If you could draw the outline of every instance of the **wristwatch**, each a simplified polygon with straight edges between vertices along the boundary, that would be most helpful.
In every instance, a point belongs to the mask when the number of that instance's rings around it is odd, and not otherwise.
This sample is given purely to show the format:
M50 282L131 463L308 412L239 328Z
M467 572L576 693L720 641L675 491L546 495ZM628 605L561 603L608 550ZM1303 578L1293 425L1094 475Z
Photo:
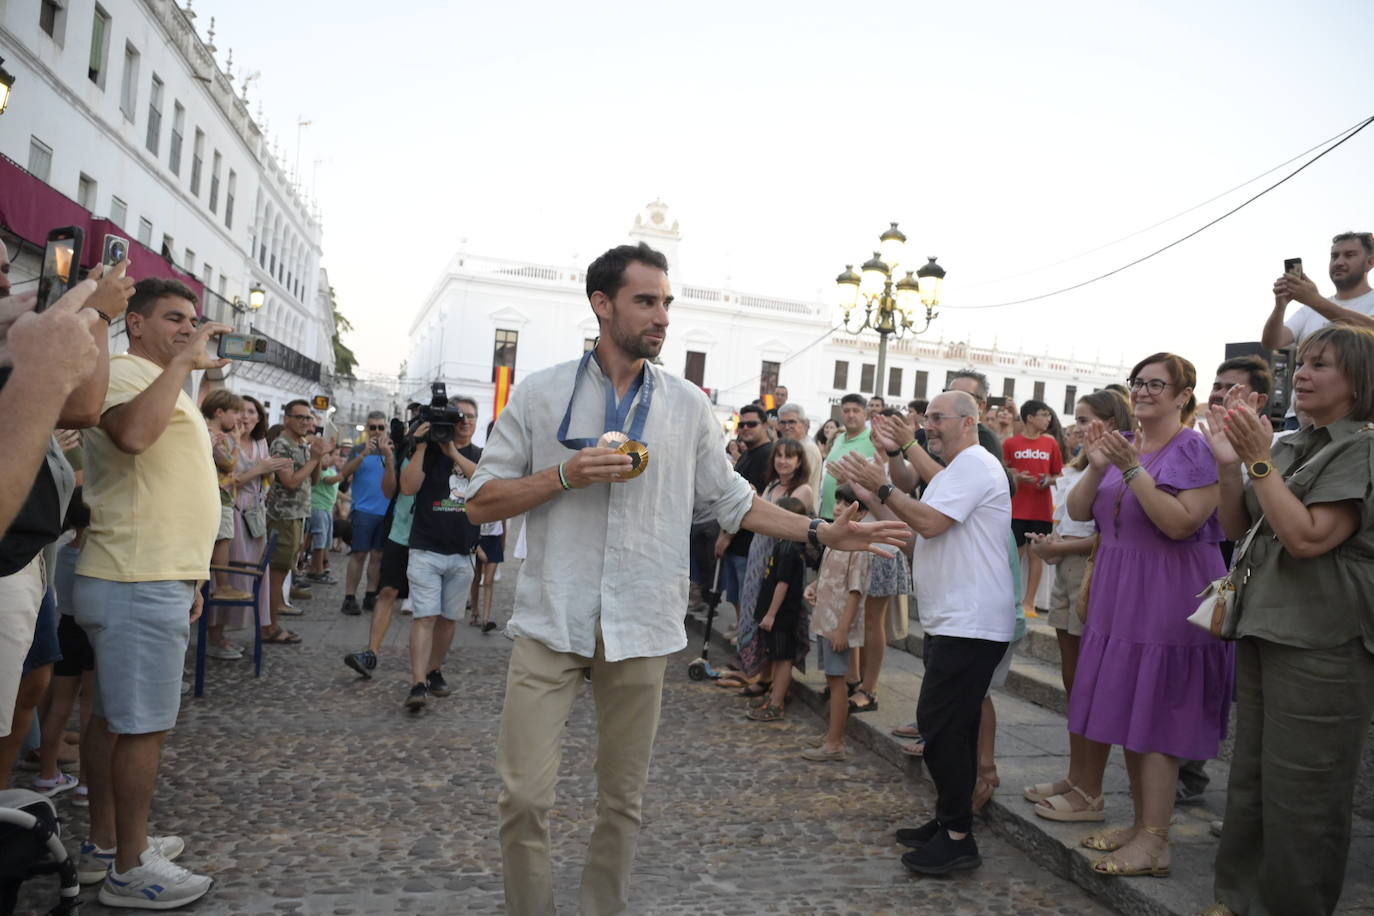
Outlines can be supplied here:
M876 490L876 495L880 504L885 504L894 489L893 485L889 484L884 484Z
M1273 471L1273 464L1265 459L1248 464L1248 468L1249 474L1252 479L1258 479L1266 477Z
M887 450L886 454L889 458L900 456L903 452L899 449L895 450Z

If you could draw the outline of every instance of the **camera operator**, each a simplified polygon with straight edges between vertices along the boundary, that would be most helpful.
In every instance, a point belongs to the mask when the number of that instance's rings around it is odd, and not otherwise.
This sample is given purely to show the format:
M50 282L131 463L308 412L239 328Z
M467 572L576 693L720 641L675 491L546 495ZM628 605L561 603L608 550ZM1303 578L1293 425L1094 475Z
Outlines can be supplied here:
M123 314L132 283L124 279L125 264L118 265L106 278L99 267L43 314L32 313L37 297L33 291L9 297L8 258L0 245L0 398L0 414L6 418L8 436L0 456L6 471L0 478L0 611L0 781L7 780L51 669L45 664L23 674L23 663L37 637L35 626L50 577L41 552L58 538L75 485L74 475L53 435L56 427L85 428L98 421L108 379L108 332L96 309L113 318Z
M413 521L409 541L408 576L413 612L410 649L412 684L404 706L414 711L424 706L429 695L446 696L450 691L441 670L475 575L474 555L481 530L466 515L466 494L482 451L471 442L476 425L477 405L471 398L455 398L456 415L437 410L442 394L436 391L435 403L421 412L422 422L414 429L415 451L400 477L401 493L415 495Z

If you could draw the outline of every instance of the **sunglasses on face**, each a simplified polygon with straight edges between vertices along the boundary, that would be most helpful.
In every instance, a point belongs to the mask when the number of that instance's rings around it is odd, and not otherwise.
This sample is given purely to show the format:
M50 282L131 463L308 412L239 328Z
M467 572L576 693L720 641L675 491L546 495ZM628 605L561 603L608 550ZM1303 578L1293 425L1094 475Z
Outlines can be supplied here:
M375 431L384 432L388 429L386 426L374 425L370 425L366 428L370 431Z
M760 421L754 420L747 421L741 421L738 425L742 428L754 428L760 426Z

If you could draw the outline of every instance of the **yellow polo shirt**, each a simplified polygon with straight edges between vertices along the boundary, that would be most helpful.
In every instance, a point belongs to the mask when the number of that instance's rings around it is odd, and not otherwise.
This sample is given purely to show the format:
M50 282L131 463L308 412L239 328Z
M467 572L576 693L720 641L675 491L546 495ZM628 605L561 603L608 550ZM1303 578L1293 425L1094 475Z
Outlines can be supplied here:
M91 522L77 568L79 575L124 582L206 579L220 520L219 488L207 428L194 401L182 390L166 430L143 454L133 456L119 449L106 432L97 427L84 432L86 471L82 498L91 507ZM128 402L149 387L163 371L154 362L125 353L110 359L110 380L102 412Z

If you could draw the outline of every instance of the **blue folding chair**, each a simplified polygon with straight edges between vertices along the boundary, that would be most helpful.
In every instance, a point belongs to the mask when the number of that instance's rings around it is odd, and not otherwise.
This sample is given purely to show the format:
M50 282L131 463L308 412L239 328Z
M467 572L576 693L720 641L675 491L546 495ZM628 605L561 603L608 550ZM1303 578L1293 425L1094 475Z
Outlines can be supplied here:
M257 562L231 561L229 566L210 566L212 577L202 588L204 598L203 611L198 623L198 638L196 657L194 696L198 698L203 696L208 638L208 614L210 607L249 607L252 611L254 637L254 665L255 677L261 677L262 657L262 627L257 614L261 589L270 586L269 563L279 536L275 530L269 532L264 548ZM215 571L252 578L252 599L212 599L211 594L211 584Z

